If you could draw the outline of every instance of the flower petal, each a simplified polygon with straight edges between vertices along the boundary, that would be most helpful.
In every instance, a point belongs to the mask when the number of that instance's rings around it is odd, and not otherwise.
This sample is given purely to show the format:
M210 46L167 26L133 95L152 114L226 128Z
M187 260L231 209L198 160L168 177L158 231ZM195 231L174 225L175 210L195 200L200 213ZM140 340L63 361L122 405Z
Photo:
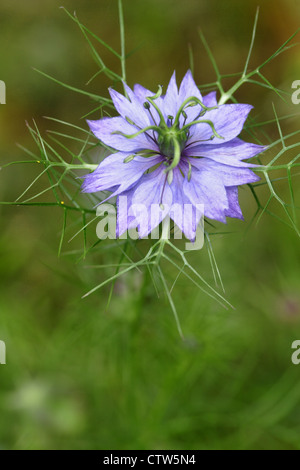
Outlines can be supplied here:
M182 189L182 186L184 182L184 177L178 168L173 169L173 180L170 186L172 191L173 196L173 200L172 205L170 212L170 217L181 231L188 239L192 241L195 239L197 227L201 218L203 214L201 210L191 203L190 199L186 196Z
M242 160L251 158L264 151L268 147L242 141L240 138L236 138L221 145L212 145L200 144L191 147L187 147L184 151L184 155L189 156L199 156L208 158L220 163L241 167L254 167L258 165L242 162Z
M211 126L206 123L200 123L191 127L190 132L191 135L188 142L191 147L199 143L199 141L207 141L206 144L222 144L235 138L241 133L245 121L249 113L253 107L251 105L243 104L226 104L220 106L216 109L206 112L202 119L211 121L214 124L216 131L224 138L220 139L216 137L210 140L213 133Z
M203 100L202 96L194 80L192 75L191 70L188 70L183 79L180 86L179 91L179 101L182 102L189 98L194 96L198 98L200 101L204 101Z
M186 177L183 184L183 191L188 198L194 205L199 204L204 204L204 213L206 217L226 223L225 211L229 208L226 191L221 179L217 176L207 171L200 171L193 168L190 182Z
M84 181L82 188L83 192L113 191L113 193L110 197L121 193L126 190L134 184L141 178L145 171L152 167L161 161L161 156L144 158L137 155L132 161L124 164L124 160L130 153L119 152L111 155L104 159L93 173L86 175Z
M112 118L105 118L98 120L87 120L88 124L91 130L97 138L101 140L105 144L110 147L124 152L137 151L143 149L148 149L158 151L158 146L151 138L144 133L132 138L127 138L119 134L114 134L114 132L120 132L124 134L131 135L136 133L139 130L121 117L114 117Z
M152 97L156 94L151 91L138 84L134 84L134 93L136 97L141 104L142 105L147 101L147 97ZM151 105L150 104L150 108L153 116L155 120L155 124L159 125L160 119L160 118L155 108ZM155 101L155 102L159 109L163 110L163 99L162 97L158 97Z
M166 119L169 115L175 117L179 107L178 104L178 90L176 80L176 76L175 72L174 72L170 80L166 93L163 98L163 107L162 109Z
M260 180L260 177L247 168L240 168L222 164L206 158L194 159L190 158L189 160L192 166L200 170L209 171L221 179L224 186L236 186L256 182Z
M129 214L129 209L132 205L132 199L134 192L136 189L135 185L132 188L126 191L122 192L122 194L117 197L117 214L116 235L117 239L127 230L137 227L137 221L133 214Z
M140 102L142 104L145 102L147 97L150 97L155 95L155 93L147 89L141 85L139 84L135 84L133 90L134 93L137 98Z
M193 78L192 74L190 70L188 70L181 83L179 90L178 103L179 107L183 102L189 98L194 97L198 98L203 103L203 98ZM187 122L190 122L196 119L196 117L201 113L202 108L199 104L194 106L187 106L184 110L187 115ZM183 123L184 119L182 119L181 124Z
M141 128L143 128L152 124L150 121L149 116L143 106L128 86L124 84L126 90L129 97L129 100L124 96L113 89L109 89L110 94L114 105L119 114L125 119L127 117L132 120L135 124Z
M202 102L203 100L204 105L208 107L212 107L217 106L217 104L216 91L213 91L204 96L203 97Z
M238 187L229 187L224 189L226 189L226 190L229 206L229 207L225 212L226 217L237 218L244 220L244 218L241 209L239 205L238 194Z
M132 199L132 209L138 221L139 231L140 238L146 237L153 229L157 227L162 220L168 215L170 207L172 203L172 192L166 179L168 175L164 172L165 166L161 166L151 173L144 175L139 182L139 184L135 190ZM164 207L163 209L159 208L161 203Z

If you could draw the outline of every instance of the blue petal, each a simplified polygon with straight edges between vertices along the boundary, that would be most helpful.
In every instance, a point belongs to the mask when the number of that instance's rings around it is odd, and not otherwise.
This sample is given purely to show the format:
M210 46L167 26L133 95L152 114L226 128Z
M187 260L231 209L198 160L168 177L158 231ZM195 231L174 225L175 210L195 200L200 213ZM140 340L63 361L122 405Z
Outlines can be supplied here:
M161 166L151 173L144 175L139 182L139 184L135 190L132 199L132 209L138 221L139 231L139 236L142 238L147 236L153 229L157 227L162 220L168 215L170 207L172 204L172 192L169 185L166 180L167 175L164 170L165 166ZM164 207L164 210L160 210L159 206L161 203ZM138 209L140 205L142 210Z
M89 120L87 121L91 130L97 138L101 140L105 144L110 147L124 152L137 151L143 149L148 149L158 151L158 146L153 140L144 133L130 139L118 134L114 134L114 132L121 132L124 134L131 135L136 133L139 130L121 117L116 117L112 118L105 118L93 121Z
M267 147L242 141L241 139L236 138L222 145L212 145L200 144L191 147L187 147L184 151L184 155L189 156L194 156L205 157L220 163L227 164L233 166L244 167L259 166L242 162L242 160L251 158L266 150Z
M244 220L244 218L241 209L239 205L238 194L238 188L236 187L227 187L226 190L227 197L228 199L229 207L225 212L226 217L237 218Z
M141 104L142 105L147 101L147 97L152 97L156 94L151 91L138 84L134 84L134 94L137 99ZM160 118L155 108L151 105L151 111L157 125L159 124L160 120ZM163 108L163 99L162 97L158 97L155 101L156 104L161 111Z
M176 77L175 72L174 72L169 83L165 96L163 98L163 105L162 110L166 118L167 118L168 115L175 117L179 107L178 104L178 90L176 82Z
M200 171L193 168L190 181L188 181L186 177L183 184L183 190L185 194L191 202L193 204L204 204L204 213L206 217L226 223L225 211L229 208L226 191L221 179L215 174L205 171Z
M200 123L191 127L190 131L191 135L188 142L190 146L198 145L199 141L207 141L206 144L222 144L235 138L241 133L245 121L249 113L253 107L251 105L243 104L226 104L220 106L216 109L206 112L202 119L211 121L214 124L216 131L224 138L220 139L214 136L213 140L209 140L213 134L210 124L204 123Z
M190 70L188 70L181 83L179 90L178 103L178 109L182 103L189 98L194 97L198 98L202 103L204 100L193 78L192 74ZM187 115L187 122L190 122L196 119L196 117L201 113L202 108L199 104L194 106L187 106L184 110Z
M82 188L83 192L113 191L111 197L120 193L126 190L134 184L141 178L145 171L152 167L161 161L161 156L144 158L137 155L132 161L124 164L124 159L130 154L128 153L119 152L111 155L103 160L98 167L93 173L86 175Z
M222 164L206 158L194 159L189 159L193 167L199 170L206 171L210 171L214 175L221 179L224 186L236 186L256 182L260 180L260 178L248 168L240 168Z
M130 189L124 192L119 196L117 198L117 215L116 234L117 239L126 231L137 227L137 220L133 215L129 213L129 209L132 205L132 198L136 188L135 186Z
M179 101L182 102L189 98L194 96L198 98L200 101L204 101L203 100L202 96L193 78L192 74L190 70L188 70L183 79L180 86L179 91Z
M196 207L185 194L182 189L182 186L184 182L184 177L178 168L173 169L173 180L170 186L173 194L173 201L171 210L169 214L171 219L175 222L177 226L181 231L191 241L195 240L197 227L202 216L202 212L198 209L198 211Z
M217 104L216 91L213 91L207 94L208 95L203 96L203 101L204 105L208 107L212 107L217 106Z
M128 86L124 84L125 89L129 98L129 100L121 94L112 89L109 89L110 94L114 105L116 109L119 113L124 119L127 117L131 119L135 124L141 128L143 128L152 124L152 122L150 122L149 115L143 106Z

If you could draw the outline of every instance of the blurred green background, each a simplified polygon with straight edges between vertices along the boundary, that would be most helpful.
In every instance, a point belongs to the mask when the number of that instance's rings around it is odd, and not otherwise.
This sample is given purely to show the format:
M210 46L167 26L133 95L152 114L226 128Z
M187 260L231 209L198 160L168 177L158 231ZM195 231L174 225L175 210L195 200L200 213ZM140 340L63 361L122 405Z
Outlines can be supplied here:
M186 340L180 341L170 309L162 294L158 300L150 279L133 272L117 281L110 308L106 311L109 287L81 300L84 293L107 276L107 272L88 270L68 256L56 257L63 217L59 208L0 206L0 339L7 343L7 365L0 365L0 449L300 449L300 367L291 363L291 342L300 338L299 243L296 233L266 213L258 225L245 230L256 208L250 191L244 190L241 199L246 222L229 222L226 229L235 233L213 238L213 245L225 286L227 298L236 308L227 312L181 277L173 294ZM68 91L35 72L34 67L76 87L107 96L108 80L99 76L87 88L86 83L97 70L84 39L76 26L59 7L63 4L70 12L76 11L80 20L113 47L120 50L117 1L42 0L2 0L0 7L0 79L6 82L8 103L0 107L1 164L27 158L17 143L35 151L35 147L24 122L34 119L44 134L50 125L42 116L49 116L83 125L81 117L96 106L88 98ZM126 39L128 84L140 83L154 91L158 84L166 85L175 68L180 80L189 66L188 46L193 48L196 80L199 85L214 81L214 73L199 38L198 31L200 26L223 74L242 71L248 50L257 1L187 0L124 0ZM258 31L250 67L256 66L272 54L299 26L300 2L295 0L261 1ZM265 74L274 85L289 91L294 80L300 79L299 48L292 48L269 65ZM296 113L296 106L288 103L284 106L276 96L261 88L249 85L238 91L239 101L254 104L261 120L272 119L272 100L279 114ZM0 173L0 200L14 201L38 173L30 164L4 168ZM210 283L213 279L207 253L203 250L194 254L199 271ZM104 253L98 253L98 264L116 259L121 254L107 244ZM299 120L283 121L284 133L299 128ZM119 67L100 46L105 61L112 69ZM274 139L278 139L277 126L271 126L268 134ZM281 194L288 199L287 182L280 183ZM93 227L89 234L90 245L97 240ZM171 283L177 273L169 269L166 276Z

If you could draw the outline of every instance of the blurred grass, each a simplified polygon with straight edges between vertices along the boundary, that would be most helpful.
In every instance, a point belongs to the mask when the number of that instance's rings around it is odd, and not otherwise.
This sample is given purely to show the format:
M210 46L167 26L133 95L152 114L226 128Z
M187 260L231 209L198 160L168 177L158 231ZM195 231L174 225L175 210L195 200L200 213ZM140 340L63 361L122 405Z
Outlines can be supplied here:
M146 278L143 286L138 273L123 278L117 283L109 313L104 313L108 290L83 301L79 299L85 287L82 270L65 261L53 262L54 254L47 251L48 238L38 243L33 239L20 246L18 233L9 233L11 241L15 242L10 269L1 270L1 333L7 344L7 365L1 367L1 417L0 431L2 448L191 448L247 448L299 449L299 388L298 369L290 361L292 340L296 338L299 330L300 311L298 251L294 234L272 219L267 219L263 230L254 230L242 239L239 234L221 238L214 244L230 300L236 307L236 311L224 311L182 279L173 294L187 338L184 344L180 341L167 303L154 297L151 282ZM209 276L209 264L203 251L197 255L202 272ZM3 239L0 247L7 247L7 240ZM170 272L168 279L174 279L176 273ZM8 253L1 248L1 259ZM63 271L66 276L59 276L58 271Z
M56 258L63 215L59 210L40 208L0 207L1 223L0 247L0 337L7 345L7 365L0 367L0 449L152 449L299 449L300 385L298 368L291 363L291 343L300 336L299 242L296 233L266 214L257 226L245 231L246 223L232 221L227 227L237 233L212 238L229 301L237 308L233 311L224 310L181 277L173 293L186 339L180 341L168 304L163 297L157 299L150 279L134 271L117 282L109 311L105 310L110 287L84 300L80 296L108 273L86 269L71 256ZM29 69L32 65L76 86L81 86L97 71L78 32L54 2L44 1L42 9L30 0L25 3L14 0L1 6L1 77L8 86L7 105L1 107L0 122L2 145L1 162L25 157L14 143L29 144L24 121L34 116L45 130L41 115L47 114L76 123L92 106L88 100L61 89ZM181 77L188 66L187 45L190 41L194 49L197 81L208 82L214 79L198 40L197 26L202 26L224 74L241 70L247 52L256 3L192 1L188 4L172 0L139 2L135 0L124 4L127 27L127 51L140 47L128 60L128 83L140 82L149 87L167 81L174 67ZM271 10L269 1L262 8L253 64L265 59L297 28L295 17L300 3L279 1ZM78 1L65 1L65 7L76 10L82 21L116 48L118 43L116 2L98 2L85 7ZM35 174L35 168L23 166L1 170L0 199L14 200ZM290 51L267 69L270 81L288 90L300 69L294 52ZM271 108L269 94L250 87L240 92L240 100L257 105L267 119ZM202 275L212 282L212 274L205 250L192 254ZM254 212L249 191L245 189L240 196L248 222ZM120 255L105 249L97 254L97 264L111 262ZM91 90L106 94L107 83L96 78ZM295 112L295 106L285 107L276 102L282 113ZM169 269L167 275L170 286L177 273Z

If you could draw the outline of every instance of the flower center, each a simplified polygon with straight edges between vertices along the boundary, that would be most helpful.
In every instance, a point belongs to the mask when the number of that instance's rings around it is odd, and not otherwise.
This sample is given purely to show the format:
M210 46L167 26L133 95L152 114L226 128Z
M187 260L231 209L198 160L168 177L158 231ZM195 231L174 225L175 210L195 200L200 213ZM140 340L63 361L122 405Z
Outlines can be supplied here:
M207 110L214 109L215 107L209 108L195 96L191 96L184 101L179 108L175 117L169 115L167 121L166 121L161 110L159 108L155 101L162 95L162 89L160 86L156 95L151 97L146 97L147 101L144 103L144 107L149 113L152 119L154 125L150 127L158 133L157 143L163 156L167 157L170 163L167 171L169 171L176 167L180 163L181 153L189 137L189 130L192 125L203 123L207 123L211 128L214 136L222 138L216 131L212 122L208 120L198 119L205 114ZM199 106L199 113L192 121L187 124L186 123L188 117L185 109L192 106ZM151 110L151 105L157 111L159 118L159 124L156 123ZM181 129L180 126L180 122L182 116L184 118Z
M208 110L214 109L218 106L208 107L196 97L192 96L183 101L177 112L176 116L169 116L166 120L156 101L162 95L162 89L160 85L157 94L152 97L148 96L143 104L144 107L149 113L153 122L154 123L140 130L133 134L128 135L118 131L113 132L113 134L119 134L129 139L132 139L143 133L156 142L162 155L166 158L169 164L165 172L173 173L170 171L179 164L182 152L189 138L189 133L190 127L197 124L206 123L211 127L212 133L211 138L205 140L210 140L216 137L222 139L223 137L218 134L211 120L203 119L198 119L203 117ZM192 106L199 106L199 112L195 118L190 122L186 123L188 117L185 109ZM159 119L159 123L157 123L151 111L156 109ZM130 118L126 117L127 122L137 127L135 123ZM150 131L154 131L158 136L148 134ZM124 160L130 161L131 155ZM181 124L182 118L184 118Z
M172 126L171 128L167 128L163 127L158 137L158 143L161 153L173 162L175 155L175 150L179 148L181 153L184 148L188 138L188 134L187 131L183 131L176 127Z

